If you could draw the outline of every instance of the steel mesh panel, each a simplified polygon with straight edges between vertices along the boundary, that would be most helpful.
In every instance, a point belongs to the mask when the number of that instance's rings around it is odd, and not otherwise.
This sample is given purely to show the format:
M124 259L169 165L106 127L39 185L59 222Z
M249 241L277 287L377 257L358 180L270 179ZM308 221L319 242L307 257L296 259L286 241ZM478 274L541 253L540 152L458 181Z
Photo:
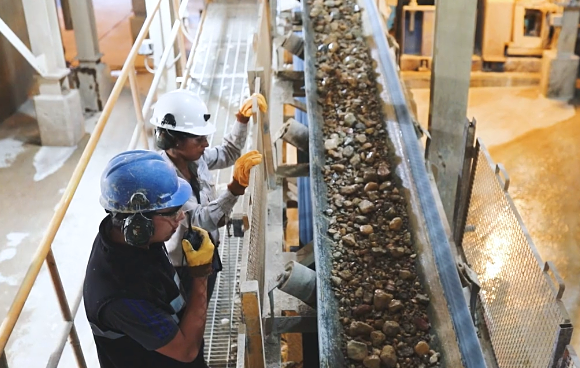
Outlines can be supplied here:
M548 367L558 335L560 324L567 322L553 290L542 269L535 249L508 194L504 191L494 171L494 165L482 145L479 152L467 217L466 228L471 230L464 233L463 246L468 263L478 275L481 285L480 297L484 312L484 316L498 363L501 368L515 367Z
M246 280L258 280L261 292L263 288L264 266L264 255L265 229L264 216L265 210L264 205L266 204L264 199L265 183L265 178L264 165L259 165L254 169L255 173L252 193L251 214L248 248L248 262Z

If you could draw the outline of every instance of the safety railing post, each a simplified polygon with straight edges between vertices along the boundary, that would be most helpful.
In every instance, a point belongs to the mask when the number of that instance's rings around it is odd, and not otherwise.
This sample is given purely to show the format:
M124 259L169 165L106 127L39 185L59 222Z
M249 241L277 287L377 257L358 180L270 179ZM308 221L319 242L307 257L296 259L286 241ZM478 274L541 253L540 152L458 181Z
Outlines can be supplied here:
M87 367L76 329L74 325L74 317L71 312L70 307L67 300L66 295L54 256L52 250L49 250L46 258L46 262L57 296L62 315L65 321L72 324L69 335L69 337L78 367L85 368Z
M1 355L0 353L0 368L9 368L6 356L5 351L2 351Z
M141 139L141 142L145 149L149 150L149 146L147 136L147 132L144 117L142 112L142 108L141 99L139 93L138 83L134 66L133 64L129 69L128 74L134 107L137 121L137 125L136 130L139 135Z
M183 32L179 32L177 37L178 49L179 49L180 73L183 73L186 65L186 52L184 36ZM183 20L185 14L180 14L180 0L173 0L173 7L175 20L179 20L180 24L180 28L183 30L182 24Z

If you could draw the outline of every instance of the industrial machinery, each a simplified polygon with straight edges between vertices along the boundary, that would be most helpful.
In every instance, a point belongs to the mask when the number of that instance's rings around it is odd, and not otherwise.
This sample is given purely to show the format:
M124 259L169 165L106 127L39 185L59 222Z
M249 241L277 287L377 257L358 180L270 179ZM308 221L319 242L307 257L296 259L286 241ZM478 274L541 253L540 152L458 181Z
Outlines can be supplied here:
M557 29L563 10L561 6L550 0L479 0L477 23L477 33L474 52L474 61L480 60L484 63L474 62L473 70L482 70L483 64L498 63L504 64L509 59L520 60L525 57L528 64L519 69L509 65L505 71L516 71L539 72L544 50L554 49L558 34ZM415 0L402 7L400 23L401 30L399 40L402 52L401 61L402 70L429 70L433 51L433 44L435 5L419 5ZM535 58L535 61L528 58Z

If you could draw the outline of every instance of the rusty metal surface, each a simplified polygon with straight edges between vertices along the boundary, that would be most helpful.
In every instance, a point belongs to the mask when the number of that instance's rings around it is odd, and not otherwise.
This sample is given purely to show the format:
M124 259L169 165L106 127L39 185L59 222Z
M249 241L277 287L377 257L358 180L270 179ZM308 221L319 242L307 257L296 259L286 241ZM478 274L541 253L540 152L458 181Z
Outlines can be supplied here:
M507 191L510 179L501 167L494 164L484 146L478 141L477 159L463 243L465 255L472 268L478 275L481 285L480 299L484 310L484 316L499 367L551 367L555 353L559 346L563 347L569 343L568 333L571 329L568 316L560 299L564 286L555 286L536 249ZM556 270L552 270L558 279Z

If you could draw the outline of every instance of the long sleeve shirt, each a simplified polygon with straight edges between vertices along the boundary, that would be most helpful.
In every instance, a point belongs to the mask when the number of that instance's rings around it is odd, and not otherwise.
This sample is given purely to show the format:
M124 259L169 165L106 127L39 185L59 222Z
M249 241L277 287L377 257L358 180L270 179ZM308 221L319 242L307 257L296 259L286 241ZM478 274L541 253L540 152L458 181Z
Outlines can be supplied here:
M247 132L247 125L236 122L233 127L232 131L225 136L221 145L205 149L203 156L198 161L189 163L190 170L197 171L200 188L200 204L194 193L184 205L183 210L187 212L186 216L177 230L166 244L169 253L170 259L174 266L186 265L181 245L181 241L186 230L189 225L190 217L193 225L200 227L211 233L216 243L219 239L218 223L224 216L228 217L239 198L227 190L218 196L215 186L215 180L210 170L222 169L232 166L241 155L246 142ZM184 178L183 174L177 169L165 152L160 152L166 161L176 168L178 176Z

